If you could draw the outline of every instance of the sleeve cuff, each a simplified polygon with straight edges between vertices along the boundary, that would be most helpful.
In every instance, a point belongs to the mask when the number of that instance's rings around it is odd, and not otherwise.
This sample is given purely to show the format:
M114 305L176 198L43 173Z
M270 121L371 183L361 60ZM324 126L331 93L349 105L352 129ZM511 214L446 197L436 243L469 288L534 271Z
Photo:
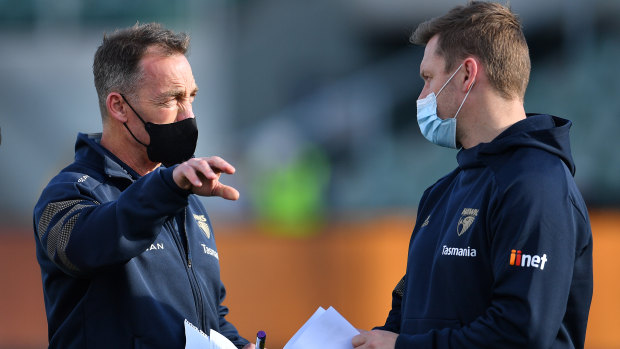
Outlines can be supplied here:
M191 194L191 190L187 190L179 187L174 181L173 176L173 170L179 165L175 165L168 168L164 168L159 171L162 179L167 186L174 192L182 196L187 197Z

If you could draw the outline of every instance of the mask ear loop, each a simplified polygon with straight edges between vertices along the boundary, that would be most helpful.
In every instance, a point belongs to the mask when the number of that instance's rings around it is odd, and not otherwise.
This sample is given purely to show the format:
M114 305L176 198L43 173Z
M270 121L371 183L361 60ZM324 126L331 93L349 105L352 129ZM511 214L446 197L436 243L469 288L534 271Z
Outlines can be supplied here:
M453 78L463 65L463 62L453 73L450 77L444 84L440 89L437 94L436 97L438 97L438 96L447 85Z
M122 93L120 94L123 99L139 119L146 125L146 123L129 103ZM128 131L134 139L135 140L142 145L146 147L148 147L149 146L139 140L128 127L126 122L123 124Z
M475 83L475 77L474 80L470 86L467 92L465 97L464 98L457 111L454 117L456 120L456 118L468 96Z
M127 100L124 96L123 94L120 94L123 99L131 109L142 122L146 125L146 123L136 111Z

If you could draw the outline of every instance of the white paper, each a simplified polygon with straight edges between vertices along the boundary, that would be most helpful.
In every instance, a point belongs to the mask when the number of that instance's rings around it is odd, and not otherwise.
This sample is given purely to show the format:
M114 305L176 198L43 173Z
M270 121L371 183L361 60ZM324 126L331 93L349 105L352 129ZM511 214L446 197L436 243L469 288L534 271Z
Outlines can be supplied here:
M284 347L283 349L288 349L293 348L293 347L297 340L301 335L309 326L312 323L321 315L325 312L324 308L319 306L319 307L306 323L294 334Z
M332 307L324 311L320 307L315 313L289 341L283 349L314 349L318 348L327 349L352 349L351 339L360 332L354 327Z
M186 319L184 320L186 343L185 349L237 349L233 343L223 335L212 329L210 331L210 337L200 330Z
M186 344L185 349L211 349L211 342L208 336L201 331L187 320L185 318L184 324L185 330Z
M211 349L237 349L237 347L227 338L213 329L210 330Z

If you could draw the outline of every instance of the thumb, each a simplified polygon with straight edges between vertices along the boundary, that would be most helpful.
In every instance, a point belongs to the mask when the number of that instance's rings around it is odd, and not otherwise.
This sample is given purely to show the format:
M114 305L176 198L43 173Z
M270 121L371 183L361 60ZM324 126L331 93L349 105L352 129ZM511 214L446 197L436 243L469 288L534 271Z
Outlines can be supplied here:
M238 200L240 195L238 191L234 188L230 186L225 185L218 182L217 186L213 189L212 194L214 196L218 196L228 200L232 200L233 201Z
M351 343L352 344L354 348L356 348L366 343L366 336L367 331L361 330L360 329L360 334L357 335L352 338Z

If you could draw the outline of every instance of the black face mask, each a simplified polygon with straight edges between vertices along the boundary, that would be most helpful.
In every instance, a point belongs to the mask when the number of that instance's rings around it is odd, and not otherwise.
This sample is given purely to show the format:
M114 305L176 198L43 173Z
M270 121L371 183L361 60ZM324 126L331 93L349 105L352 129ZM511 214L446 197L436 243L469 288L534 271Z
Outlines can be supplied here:
M135 110L128 102L125 97L121 94L122 97L136 115L145 124L145 129L149 135L151 143L147 145L136 138L125 122L124 125L135 140L146 147L149 160L161 163L167 167L183 162L191 158L195 151L198 135L198 130L195 118L188 118L177 122L166 124L156 124L149 122L145 122Z

